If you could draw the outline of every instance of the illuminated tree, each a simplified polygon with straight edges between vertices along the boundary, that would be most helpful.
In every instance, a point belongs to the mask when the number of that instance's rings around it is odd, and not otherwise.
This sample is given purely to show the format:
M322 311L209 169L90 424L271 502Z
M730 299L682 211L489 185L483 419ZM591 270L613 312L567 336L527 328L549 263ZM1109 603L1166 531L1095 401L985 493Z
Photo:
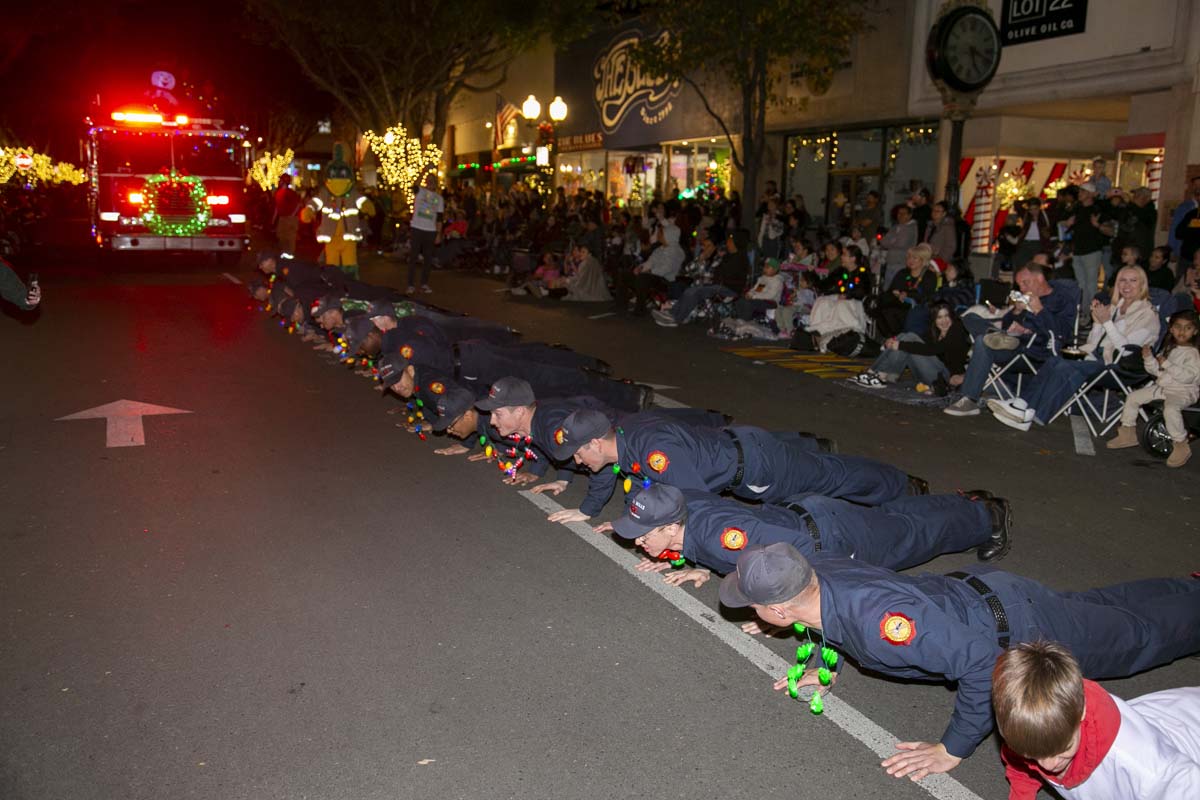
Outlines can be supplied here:
M406 207L424 175L429 171L438 169L442 155L440 148L432 144L423 145L419 139L410 136L404 126L398 123L386 129L382 135L368 130L364 135L378 162L380 181L387 187L403 189Z
M269 152L265 152L252 163L250 170L250 177L265 191L269 191L277 187L280 178L294 159L294 153L290 148L283 152L273 155Z

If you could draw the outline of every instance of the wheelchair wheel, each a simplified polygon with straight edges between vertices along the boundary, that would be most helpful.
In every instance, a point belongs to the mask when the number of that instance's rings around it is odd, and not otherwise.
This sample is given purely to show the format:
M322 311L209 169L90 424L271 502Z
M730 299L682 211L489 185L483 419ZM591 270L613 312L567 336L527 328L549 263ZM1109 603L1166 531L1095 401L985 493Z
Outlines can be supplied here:
M1138 429L1138 440L1143 449L1152 456L1159 459L1166 459L1172 451L1173 443L1167 432L1161 408L1151 412L1147 423Z

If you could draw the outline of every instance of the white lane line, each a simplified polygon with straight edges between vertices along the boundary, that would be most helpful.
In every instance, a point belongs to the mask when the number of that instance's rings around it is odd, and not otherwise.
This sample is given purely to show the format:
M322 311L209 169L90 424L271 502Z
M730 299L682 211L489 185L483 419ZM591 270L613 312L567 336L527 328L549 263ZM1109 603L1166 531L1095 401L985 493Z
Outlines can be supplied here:
M1096 454L1092 440L1090 431L1083 417L1073 415L1068 418L1070 418L1076 453L1080 455L1095 456Z
M594 315L588 317L589 320L595 320L604 318L614 316L616 312L607 312Z
M681 387L673 385L667 385L651 383L647 382L642 382L646 385L658 391L673 389L677 389Z
M721 618L718 613L682 589L665 583L661 574L640 572L634 568L641 560L636 554L619 546L608 536L594 533L590 525L580 522L564 526L620 566L629 574L748 660L773 680L785 674L791 664L733 624ZM872 721L836 695L826 694L823 717L837 725L882 758L895 754L898 738ZM917 784L938 800L983 800L978 795L946 774L928 776ZM549 515L564 508L549 496L522 490L519 494ZM797 712L809 717L804 704L797 704Z
M232 283L240 285L242 281L233 275L227 272L223 272L222 275L224 277Z

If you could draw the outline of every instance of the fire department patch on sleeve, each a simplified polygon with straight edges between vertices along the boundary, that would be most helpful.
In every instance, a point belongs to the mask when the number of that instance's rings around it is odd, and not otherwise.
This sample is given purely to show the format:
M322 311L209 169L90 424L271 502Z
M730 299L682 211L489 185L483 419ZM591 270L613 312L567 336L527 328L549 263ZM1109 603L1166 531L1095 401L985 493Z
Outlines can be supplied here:
M916 635L915 621L905 615L895 612L887 612L880 622L880 630L881 638L896 646L909 645Z
M411 359L413 356L413 348L409 345L405 344L400 348L399 352L402 357L407 360Z
M661 451L656 450L649 453L646 459L647 465L653 470L659 473L663 473L669 466L669 458Z
M727 527L722 533L720 539L722 547L728 550L735 551L741 550L746 546L747 540L746 535L744 530L734 527Z
M435 381L430 384L430 391L435 394L443 394L445 391L445 387L443 383L438 381Z
M553 438L554 442L559 445L564 444L566 435L564 429L560 427L554 431Z

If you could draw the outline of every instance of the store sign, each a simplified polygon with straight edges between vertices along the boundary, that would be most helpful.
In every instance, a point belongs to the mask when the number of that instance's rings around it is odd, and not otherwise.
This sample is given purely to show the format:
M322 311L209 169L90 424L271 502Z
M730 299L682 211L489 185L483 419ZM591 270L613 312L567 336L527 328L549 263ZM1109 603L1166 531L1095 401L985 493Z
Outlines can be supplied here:
M655 125L664 120L673 110L672 100L679 94L681 84L679 80L651 74L635 63L630 57L631 51L642 42L642 34L636 30L629 30L618 34L594 62L592 76L595 84L594 98L599 114L601 127L604 133L611 134L618 130L628 115L636 112L645 125ZM665 43L669 35L663 31L654 40L657 45Z
M605 148L604 133L598 132L560 136L558 142L560 152L570 152Z
M1001 15L1001 39L1004 46L1008 46L1027 43L1085 32L1088 0L1003 0Z

